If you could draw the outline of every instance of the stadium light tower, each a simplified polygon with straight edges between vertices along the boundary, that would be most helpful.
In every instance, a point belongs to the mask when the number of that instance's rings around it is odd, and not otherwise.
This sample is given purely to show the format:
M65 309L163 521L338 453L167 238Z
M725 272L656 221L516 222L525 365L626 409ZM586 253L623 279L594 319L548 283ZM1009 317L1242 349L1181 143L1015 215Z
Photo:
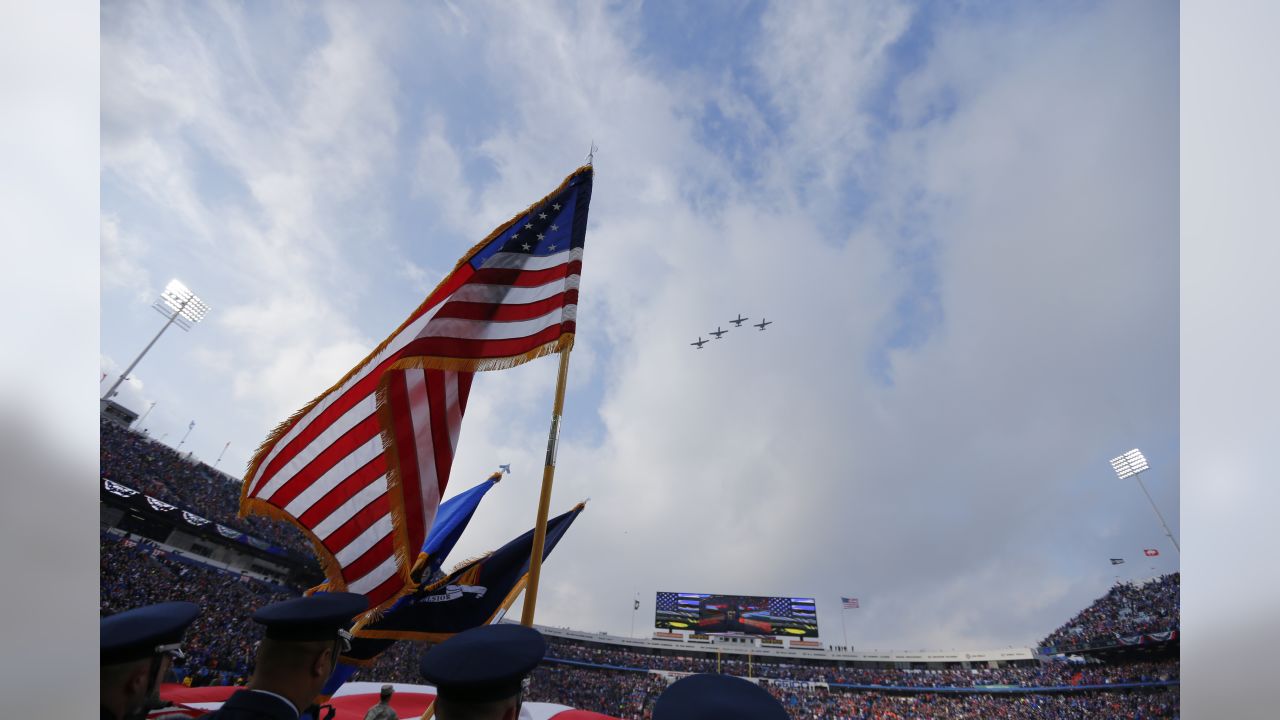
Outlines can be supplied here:
M1159 520L1166 534L1174 545L1176 551L1180 553L1180 547L1141 479L1141 473L1149 469L1147 461L1141 452L1136 448L1111 460L1111 464L1118 478L1122 480L1132 476L1136 478L1138 483L1149 501Z
M152 307L167 317L167 321L156 335L100 399L104 402L114 396L119 386L165 331L172 325L177 325L185 331L201 321L210 309L206 304L179 280L174 279L169 282L164 291Z

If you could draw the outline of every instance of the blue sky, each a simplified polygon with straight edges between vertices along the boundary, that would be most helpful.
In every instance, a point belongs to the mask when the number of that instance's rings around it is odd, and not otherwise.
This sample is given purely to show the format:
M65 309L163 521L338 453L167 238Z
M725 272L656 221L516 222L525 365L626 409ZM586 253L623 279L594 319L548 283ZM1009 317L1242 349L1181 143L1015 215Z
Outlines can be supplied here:
M817 597L824 640L839 642L839 595L863 599L849 637L859 648L978 648L1033 643L1102 592L1115 577L1107 557L1127 556L1132 577L1175 569L1178 560L1139 489L1111 478L1107 460L1137 445L1153 463L1147 486L1178 534L1178 7L1160 3L965 6L901 3L616 3L299 5L106 3L102 7L102 371L117 374L159 327L150 303L171 277L181 277L213 307L205 324L161 339L120 396L140 412L156 401L148 429L172 444L195 419L188 447L210 463L231 442L220 467L238 474L269 429L337 379L385 336L476 240L560 182L597 143L597 172L553 511L589 496L593 502L547 566L539 621L625 634L635 592L648 619L656 589ZM452 478L455 493L510 461L516 474L488 497L459 554L493 548L531 525L556 365L547 360L477 378ZM737 329L696 354L687 344L738 313L777 321L766 333ZM1162 549L1157 563L1139 561L1144 546Z

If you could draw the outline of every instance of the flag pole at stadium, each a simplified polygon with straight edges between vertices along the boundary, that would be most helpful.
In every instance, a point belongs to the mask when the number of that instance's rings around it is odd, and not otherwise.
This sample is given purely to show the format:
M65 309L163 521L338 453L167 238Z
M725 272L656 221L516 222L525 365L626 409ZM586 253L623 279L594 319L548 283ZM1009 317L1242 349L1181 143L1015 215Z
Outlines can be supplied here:
M521 620L522 625L529 626L533 625L543 552L545 541L550 499L553 483L560 426L562 415L571 347L561 351L557 383L547 449L532 552Z
M844 638L844 648L846 652L848 652L849 642L848 644L846 617L847 610L842 601L841 619L842 617L842 626Z
M532 627L533 623L548 519L550 497L553 483L560 426L562 415L569 360L572 344L561 350L556 390L541 491L527 583L521 620L522 625ZM596 146L592 140L585 166L592 167Z

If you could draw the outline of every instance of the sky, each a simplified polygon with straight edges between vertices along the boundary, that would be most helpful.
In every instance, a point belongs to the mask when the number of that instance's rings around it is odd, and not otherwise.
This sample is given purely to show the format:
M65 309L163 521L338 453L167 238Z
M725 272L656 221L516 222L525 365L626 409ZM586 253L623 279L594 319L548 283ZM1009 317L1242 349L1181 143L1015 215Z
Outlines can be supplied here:
M1151 463L1145 486L1179 541L1178 6L1165 3L454 3L252 4L103 2L101 12L101 365L104 390L163 324L150 305L171 278L180 278L212 307L207 319L187 333L171 328L137 367L117 398L146 417L147 432L175 447L194 420L184 448L238 476L270 429L343 375L398 325L464 252L496 226L557 186L595 146L595 180L552 513L590 497L590 504L544 567L537 622L624 635L650 632L657 590L817 597L822 640L863 649L987 649L1034 644L1121 579L1176 571L1179 557L1139 486L1114 478L1108 459L1138 446ZM556 371L554 358L475 378L449 489L461 492L508 462L514 472L489 496L454 554L460 559L498 546L533 525ZM738 314L774 321L764 333L743 325L698 351L688 345ZM841 613L840 596L858 596L862 608Z

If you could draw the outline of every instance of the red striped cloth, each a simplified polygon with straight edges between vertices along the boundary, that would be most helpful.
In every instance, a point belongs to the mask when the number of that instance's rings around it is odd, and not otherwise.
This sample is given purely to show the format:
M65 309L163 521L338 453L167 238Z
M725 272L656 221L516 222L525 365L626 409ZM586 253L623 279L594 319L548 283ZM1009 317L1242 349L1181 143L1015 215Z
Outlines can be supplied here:
M203 716L220 708L241 687L221 686L189 687L164 682L159 689L160 697L165 701L176 704L148 713L147 720L178 720ZM333 720L363 720L368 710L380 701L381 682L348 682L334 694L328 703L335 713ZM393 694L389 703L400 718L420 718L435 698L435 687L395 682ZM613 716L577 709L556 703L524 701L520 713L520 720L616 720Z
M373 609L385 607L410 585L409 571L431 525L448 479L474 372L505 368L572 347L583 249L593 173L589 165L572 173L558 189L503 225L473 249L393 334L334 386L279 426L259 448L244 479L240 512L286 518L301 527L315 544L331 588L366 594Z

